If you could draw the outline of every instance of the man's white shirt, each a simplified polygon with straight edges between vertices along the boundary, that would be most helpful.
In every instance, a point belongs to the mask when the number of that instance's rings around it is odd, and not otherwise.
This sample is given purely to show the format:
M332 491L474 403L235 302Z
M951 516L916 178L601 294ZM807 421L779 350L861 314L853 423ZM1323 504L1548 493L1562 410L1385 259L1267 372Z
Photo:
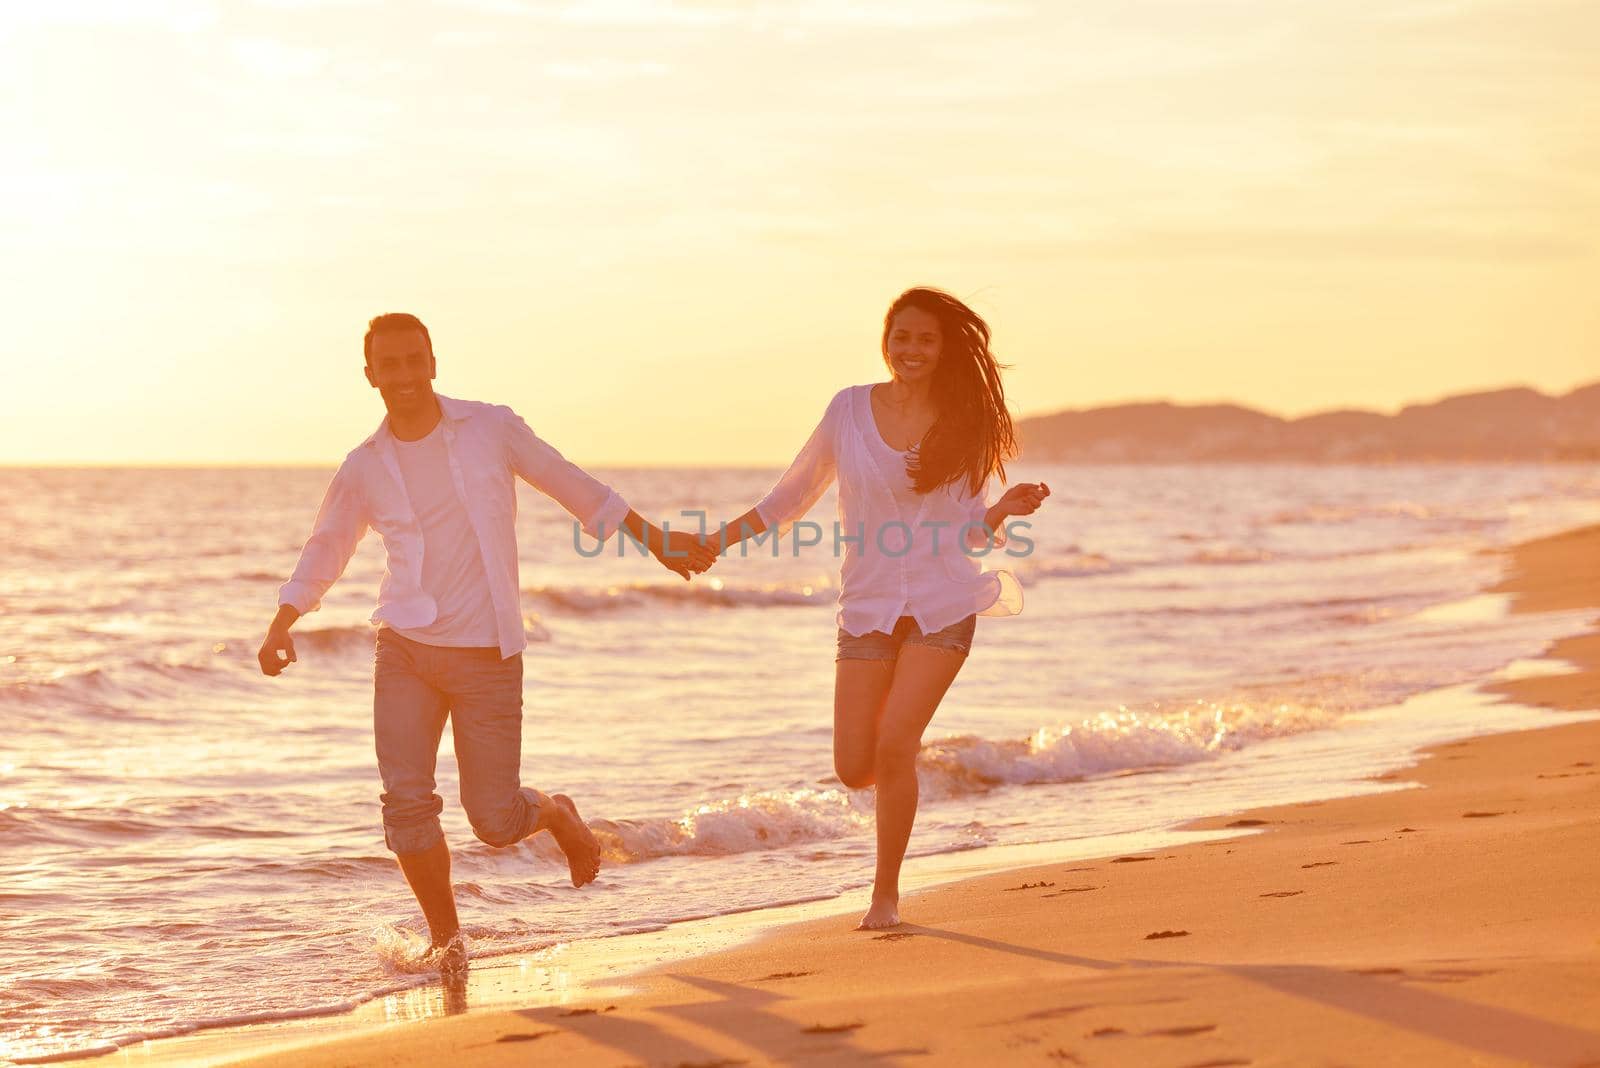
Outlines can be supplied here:
M508 407L438 396L442 416L435 432L441 434L451 482L465 512L480 553L494 622L495 640L504 658L520 653L526 646L519 593L514 477L520 477L571 512L588 535L602 539L619 529L630 508L616 492L569 461L539 437ZM316 610L326 592L342 574L368 528L377 531L386 546L387 565L371 620L405 631L422 632L439 618L439 606L424 581L424 529L408 493L394 438L387 417L375 432L347 455L330 484L291 578L279 590L279 602L305 614ZM437 576L452 569L429 567L428 572Z

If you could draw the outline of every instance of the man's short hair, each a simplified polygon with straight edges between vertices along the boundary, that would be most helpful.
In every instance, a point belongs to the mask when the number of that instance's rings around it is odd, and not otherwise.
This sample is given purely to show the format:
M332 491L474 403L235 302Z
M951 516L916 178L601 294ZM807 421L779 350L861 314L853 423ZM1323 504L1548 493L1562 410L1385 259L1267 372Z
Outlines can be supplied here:
M371 349L374 336L379 332L408 329L420 330L428 347L429 355L432 355L431 338L425 325L415 316L410 313L383 313L370 320L364 339L364 354L366 361L370 363Z

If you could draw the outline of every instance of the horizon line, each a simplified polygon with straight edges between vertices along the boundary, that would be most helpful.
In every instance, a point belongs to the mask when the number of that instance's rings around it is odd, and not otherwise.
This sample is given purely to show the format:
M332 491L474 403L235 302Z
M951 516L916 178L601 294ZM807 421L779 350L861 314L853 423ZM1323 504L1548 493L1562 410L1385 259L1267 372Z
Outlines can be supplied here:
M1018 425L1063 415L1135 407L1163 405L1179 409L1231 407L1291 423L1326 415L1360 413L1392 420L1408 409L1433 406L1450 400L1512 392L1526 391L1547 399L1560 400L1587 389L1600 387L1600 378L1555 394L1525 383L1436 395L1433 399L1407 402L1392 412L1374 408L1352 407L1316 409L1301 415L1288 415L1235 400L1179 401L1162 398L1124 400L1081 408L1065 407L1015 418ZM89 459L49 460L0 459L0 470L225 470L319 470L338 467L343 457L331 457L326 460L279 461L260 459L222 460L149 459L133 461ZM652 470L767 470L784 468L790 460L779 459L766 463L687 462L667 463L644 460L582 461L579 466L598 468ZM1275 462L1268 458L1256 462ZM1326 461L1298 460L1311 463Z

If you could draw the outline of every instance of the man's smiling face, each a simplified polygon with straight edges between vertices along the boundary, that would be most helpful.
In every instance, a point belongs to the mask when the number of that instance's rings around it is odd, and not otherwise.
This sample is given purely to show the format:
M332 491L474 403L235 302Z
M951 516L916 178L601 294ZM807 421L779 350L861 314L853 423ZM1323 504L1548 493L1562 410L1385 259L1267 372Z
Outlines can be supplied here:
M365 371L369 383L379 390L389 414L401 416L419 415L430 411L433 403L432 381L436 373L435 361L428 338L422 331L414 328L396 328L377 332L372 338Z

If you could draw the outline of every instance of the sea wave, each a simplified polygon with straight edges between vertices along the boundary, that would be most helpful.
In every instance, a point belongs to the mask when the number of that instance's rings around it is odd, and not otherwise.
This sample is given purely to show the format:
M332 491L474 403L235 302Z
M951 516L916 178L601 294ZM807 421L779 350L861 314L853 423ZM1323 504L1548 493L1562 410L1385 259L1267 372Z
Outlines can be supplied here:
M1074 547L1061 554L1045 560L1028 559L1011 565L1022 577L1031 580L1043 578L1075 578L1120 573L1130 569L1128 564L1114 560L1103 554L1078 550Z
M374 856L336 856L325 855L301 859L252 862L243 869L243 873L252 876L268 876L293 880L299 878L343 880L371 877L387 877L395 872L395 863L392 855Z
M1182 765L1208 760L1258 742L1328 727L1337 715L1323 707L1294 704L1219 703L1199 701L1172 711L1139 711L1122 708L1058 726L1041 728L1027 739L993 741L973 736L958 736L926 744L919 756L919 780L925 788L953 796L1006 786L1070 782L1110 773Z
M363 622L351 624L294 630L291 635L297 646L324 653L348 653L352 652L371 653L379 628L374 624ZM551 634L535 615L527 614L523 618L525 638L531 643L549 642Z
M282 573L266 570L254 569L236 573L233 577L237 581L256 583L265 582L282 583L286 577Z
M1442 513L1436 508L1417 502L1404 500L1350 505L1317 504L1275 512L1266 520L1269 525L1340 524L1367 519L1394 519L1425 520L1439 517Z
M684 855L715 856L766 850L837 838L868 826L872 806L863 797L842 789L806 789L758 792L704 804L676 818L590 822L607 861L627 863Z
M714 577L690 584L638 583L603 586L541 586L524 589L523 593L535 603L547 609L566 614L591 615L662 604L692 607L771 607L833 603L837 592L826 580L756 585L733 585Z
M1190 555L1186 562L1193 564L1210 565L1231 565L1269 562L1275 559L1275 554L1263 549L1234 546L1225 546L1199 550Z
M297 648L302 647L319 652L335 653L353 651L371 651L378 631L375 625L364 623L293 629L291 637Z
M0 810L0 836L13 843L66 845L79 848L89 848L101 841L152 838L169 834L204 840L257 839L294 837L295 832L263 826L248 827L222 822L199 822L175 813L113 806L66 809L28 805Z
M64 706L79 714L96 718L112 718L119 721L156 720L161 717L131 710L128 701L142 702L146 708L159 707L159 701L198 683L214 685L223 677L212 663L164 659L142 659L113 666L95 666L74 670L56 670L47 675L0 682L0 703L27 706Z
M1282 613L1303 613L1319 617L1322 622L1333 621L1356 625L1382 621L1404 613L1418 605L1418 595L1407 593L1327 598L1264 600L1239 604L1161 605L1129 610L1119 609L1107 612L1084 612L1085 616L1104 614L1118 617L1209 618L1245 618L1257 616L1275 624Z
M1198 702L1177 708L1121 709L1040 729L1027 738L993 740L966 734L924 743L916 764L923 797L947 799L1013 786L1067 783L1101 775L1184 765L1209 760L1259 742L1324 728L1335 722L1337 714L1320 706L1294 703ZM768 850L847 837L870 828L872 805L867 792L842 788L760 791L708 802L676 817L617 821L600 819L590 821L609 863L633 863L674 856L717 856Z

